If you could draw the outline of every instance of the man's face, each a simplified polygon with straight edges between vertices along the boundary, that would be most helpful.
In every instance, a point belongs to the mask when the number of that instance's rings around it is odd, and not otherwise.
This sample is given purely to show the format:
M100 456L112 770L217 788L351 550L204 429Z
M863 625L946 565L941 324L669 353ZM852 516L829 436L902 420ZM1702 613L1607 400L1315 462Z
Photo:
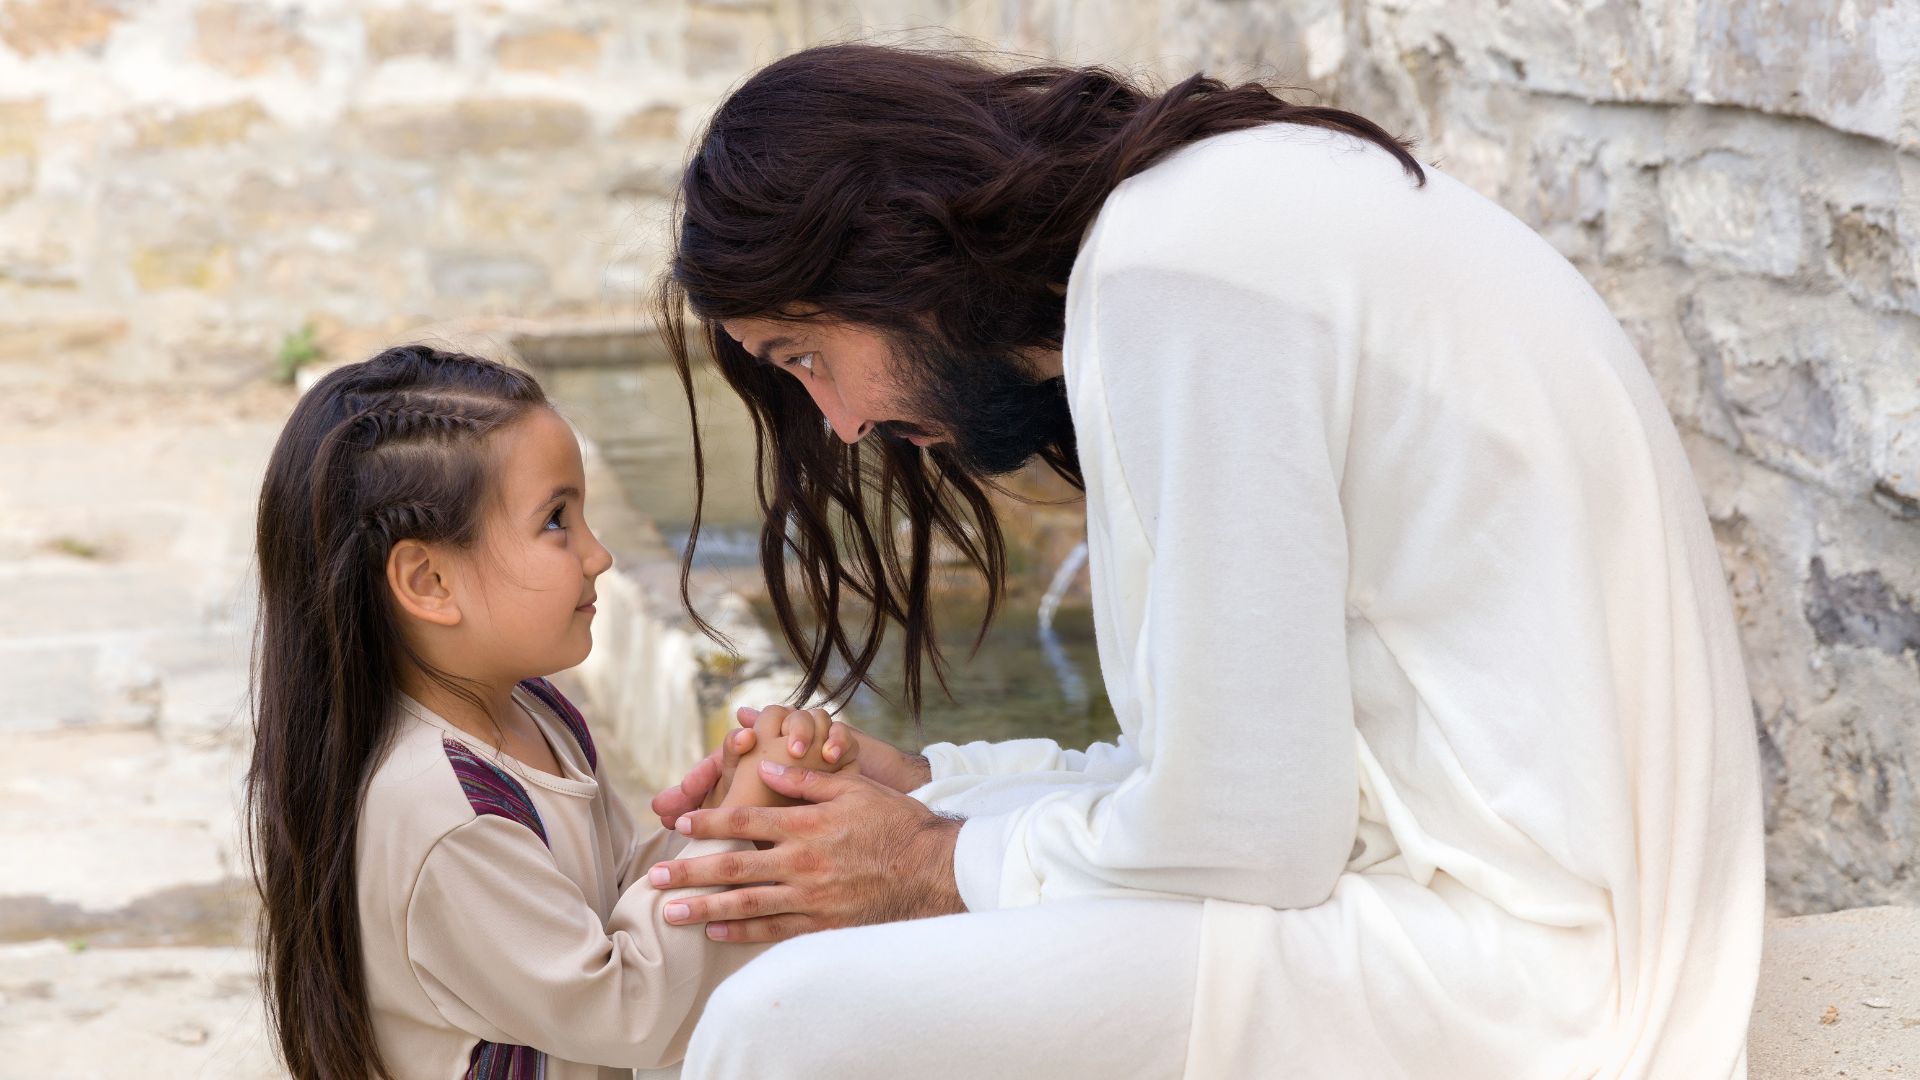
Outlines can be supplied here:
M1013 471L1071 429L1061 379L1036 375L1032 361L1016 352L962 352L931 331L892 335L866 326L817 320L801 322L744 317L723 322L721 328L751 354L797 378L837 436L851 444L877 430L922 447L942 446L972 473L995 476Z

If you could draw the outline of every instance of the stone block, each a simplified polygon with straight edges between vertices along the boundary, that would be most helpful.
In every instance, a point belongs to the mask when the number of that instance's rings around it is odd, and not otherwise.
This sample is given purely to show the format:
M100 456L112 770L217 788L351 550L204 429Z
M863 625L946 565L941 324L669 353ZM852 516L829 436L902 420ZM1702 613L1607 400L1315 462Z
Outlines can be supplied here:
M123 317L116 315L75 316L0 320L0 366L50 364L105 353L124 345L128 332L128 324Z
M550 288L550 275L544 264L524 255L455 250L434 252L430 255L429 274L436 292L443 297L468 298L497 297L527 300L542 297Z
M1900 0L1775 0L1763 4L1746 0L1698 0L1688 89L1700 100L1729 103L1768 112L1815 117L1841 129L1909 146L1920 144L1909 116L1903 120L1902 109L1920 93L1920 6Z
M202 61L231 75L256 76L284 63L309 77L319 69L318 50L299 31L300 9L277 9L259 3L218 2L205 4L194 12L195 54Z
M1823 558L1815 557L1810 565L1804 613L1821 644L1876 649L1893 657L1920 650L1920 605L1914 598L1901 595L1876 569L1842 574L1830 573Z
M20 55L28 57L70 49L96 49L104 43L122 16L117 6L100 0L15 0L0 5L0 41Z
M106 707L97 675L99 646L92 642L36 642L13 640L0 642L0 675L8 678L15 689L6 709L0 711L0 732L49 729L97 722Z
M690 11L683 38L684 62L688 75L697 78L717 78L727 82L735 79L754 63L761 46L767 42L772 28L769 18L746 12L696 7Z
M504 33L495 45L494 54L496 62L505 69L549 72L589 67L596 63L601 53L601 42L596 32L568 27L545 27Z
M156 112L135 117L135 145L141 149L187 148L224 145L245 139L256 126L269 122L269 116L256 101L249 99L183 112Z
M38 140L45 127L46 102L42 97L33 99L0 101L0 156L16 155L30 157L36 156Z
M447 106L382 108L354 115L352 121L378 150L402 158L430 159L463 154L556 150L580 144L591 131L591 117L581 105L559 100L515 98L467 100Z
M681 177L680 165L663 163L644 165L625 170L612 180L608 187L608 194L620 199L660 199L671 198L677 190Z
M620 121L613 132L617 138L639 141L679 140L680 107L672 105L654 105L641 108L629 114Z
M407 56L415 56L447 61L455 56L456 28L453 15L417 6L408 6L403 8L368 11L365 16L366 41L369 58L377 62Z
M1916 373L1903 389L1895 386L1875 397L1876 413L1871 431L1874 484L1873 497L1882 507L1903 520L1920 520L1920 373Z
M1667 215L1668 230L1678 253L1689 265L1785 278L1797 272L1802 264L1803 222L1799 196L1772 167L1736 151L1715 149L1666 169L1661 178L1661 192Z
M33 191L37 180L38 164L35 158L18 154L0 155L0 208L4 208L20 200Z
M1838 285L1856 299L1881 309L1920 310L1919 260L1902 236L1896 214L1892 207L1827 203L1826 269Z
M232 286L235 276L234 251L226 245L189 242L178 242L138 248L129 260L129 269L140 288L148 290L184 288L207 292L224 292Z
M1773 298L1755 289L1732 287L1721 290L1700 290L1681 304L1681 323L1687 340L1700 357L1707 404L1723 411L1743 449L1763 462L1805 479L1832 480L1853 432L1844 429L1827 350L1833 343L1768 303Z
M72 249L63 242L42 238L36 241L21 237L0 239L0 280L23 286L42 288L73 288L79 284L79 273Z

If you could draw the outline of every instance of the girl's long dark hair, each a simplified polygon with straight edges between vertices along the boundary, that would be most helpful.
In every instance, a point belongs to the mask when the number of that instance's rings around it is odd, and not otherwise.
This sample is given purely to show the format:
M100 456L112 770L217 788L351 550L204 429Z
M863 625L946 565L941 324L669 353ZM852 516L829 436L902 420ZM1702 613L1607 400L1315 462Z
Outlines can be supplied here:
M932 550L942 538L986 578L988 593L983 635L1004 592L1005 548L984 484L937 446L924 451L896 438L840 444L797 381L750 356L719 327L723 319L808 314L906 336L926 322L957 350L985 355L1035 347L1058 350L1064 334L1064 301L1048 285L1066 281L1084 232L1115 185L1197 139L1280 120L1347 132L1384 148L1421 184L1425 174L1404 143L1362 116L1333 108L1289 102L1261 83L1233 85L1197 73L1158 95L1114 72L1095 67L1033 66L1007 70L960 52L846 43L801 50L758 71L720 106L694 148L677 196L673 258L656 297L663 334L694 407L687 309L698 319L697 334L753 417L762 511L761 560L780 630L807 670L801 700L821 690L836 654L848 671L828 692L839 699L865 683L889 620L903 626L907 704L919 712L923 657L945 684L930 604ZM1075 487L1082 486L1075 447L1066 435L1039 456ZM796 613L790 572L820 620L808 633ZM841 606L850 594L869 604L863 626L844 626ZM698 506L681 576L683 602L699 524ZM695 417L696 491L704 492L704 465Z
M299 1080L389 1076L374 1041L363 970L356 890L356 835L363 784L388 736L402 666L410 663L459 692L471 692L422 662L407 646L389 598L385 569L391 546L401 538L466 547L476 540L490 473L485 436L546 401L538 385L524 373L473 357L409 345L331 372L301 398L273 450L260 498L257 527L261 603L253 669L254 742L246 789L249 850L263 907L260 948L268 1014L288 1070Z

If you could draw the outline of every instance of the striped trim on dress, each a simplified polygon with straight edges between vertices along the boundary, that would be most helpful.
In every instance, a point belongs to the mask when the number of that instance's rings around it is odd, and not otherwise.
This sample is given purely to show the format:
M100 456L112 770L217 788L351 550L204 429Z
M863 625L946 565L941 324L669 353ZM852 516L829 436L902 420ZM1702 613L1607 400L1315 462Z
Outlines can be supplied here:
M443 747L464 793L476 815L500 816L524 826L550 846L537 810L528 793L514 778L494 764L478 757L465 745L449 737L443 737ZM527 1046L493 1043L482 1040L476 1043L470 1055L466 1080L538 1080L544 1076L546 1059L542 1052Z
M469 1067L465 1075L466 1080L539 1080L545 1075L546 1055L530 1047L481 1041L476 1044L470 1055Z
M476 814L501 816L522 825L536 834L544 844L548 842L539 814L527 791L509 774L497 766L477 756L464 744L450 737L443 737L443 747L463 791Z
M541 701L566 724L587 758L590 770L597 771L597 754L590 731L581 713L547 679L537 677L522 681L519 685Z

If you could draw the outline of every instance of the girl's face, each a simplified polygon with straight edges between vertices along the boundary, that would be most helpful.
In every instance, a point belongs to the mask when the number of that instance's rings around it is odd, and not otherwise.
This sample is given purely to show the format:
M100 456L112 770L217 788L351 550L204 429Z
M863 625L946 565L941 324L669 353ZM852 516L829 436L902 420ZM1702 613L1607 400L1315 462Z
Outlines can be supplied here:
M491 450L497 454L496 487L479 544L463 555L459 577L462 665L487 671L504 682L545 675L579 664L591 651L596 579L612 565L612 556L589 529L584 515L585 479L579 444L570 426L552 409L538 408L494 435Z

